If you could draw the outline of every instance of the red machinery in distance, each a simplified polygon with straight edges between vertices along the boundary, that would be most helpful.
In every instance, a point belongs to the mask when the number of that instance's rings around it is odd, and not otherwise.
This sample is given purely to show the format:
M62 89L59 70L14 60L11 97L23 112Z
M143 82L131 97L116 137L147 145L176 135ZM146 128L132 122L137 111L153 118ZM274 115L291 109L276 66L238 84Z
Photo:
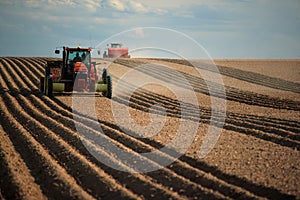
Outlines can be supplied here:
M104 51L103 56L103 58L118 58L116 57L130 58L130 55L128 55L128 48L126 47L122 47L122 44L120 43L111 43L109 47L109 43L107 46L108 46L107 51Z

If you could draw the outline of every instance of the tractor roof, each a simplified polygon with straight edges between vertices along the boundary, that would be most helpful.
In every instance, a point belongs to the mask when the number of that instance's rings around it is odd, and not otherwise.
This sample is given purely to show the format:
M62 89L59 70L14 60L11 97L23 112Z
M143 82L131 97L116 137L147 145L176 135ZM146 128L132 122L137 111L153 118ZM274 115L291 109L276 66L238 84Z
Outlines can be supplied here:
M93 49L89 48L83 48L79 46L77 47L72 48L68 47L66 47L64 48L68 51L88 51L89 52Z

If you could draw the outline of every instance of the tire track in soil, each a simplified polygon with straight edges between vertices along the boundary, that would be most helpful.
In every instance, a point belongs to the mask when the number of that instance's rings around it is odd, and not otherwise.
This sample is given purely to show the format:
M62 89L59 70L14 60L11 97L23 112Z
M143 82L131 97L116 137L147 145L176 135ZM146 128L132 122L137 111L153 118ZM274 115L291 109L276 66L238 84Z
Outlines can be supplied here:
M62 108L56 107L62 110L65 108ZM114 132L112 135L114 135L116 133ZM52 104L54 103L49 100ZM28 97L28 96L29 95L25 96ZM30 90L29 93L30 95ZM24 98L23 100L25 100ZM66 114L65 112L64 114ZM182 167L181 165L180 167ZM35 95L36 95L36 94L35 93ZM44 97L44 99L45 99L45 98ZM47 98L46 97L46 99L47 99ZM49 103L49 102L48 101L48 103ZM26 103L26 105L27 105L27 104Z
M202 193L198 195L205 196L208 198L215 198L218 196L213 196L205 194L206 193ZM197 194L195 189L192 190L194 191L187 191L191 194ZM186 183L186 181L183 185L182 184L180 188L184 188L184 186ZM47 123L49 123L49 119L48 122L46 119ZM21 100L23 101L26 99ZM38 118L40 117L35 117ZM26 103L25 105L27 105ZM43 119L42 121L44 121ZM196 186L195 184L194 186ZM30 113L30 110L29 111ZM178 183L178 180L177 181Z
M296 93L300 93L300 84L278 78L276 78L261 74L253 72L241 70L226 66L216 65L218 67L219 71L222 75L228 76L240 80L272 88L277 89L288 91ZM196 64L200 62L192 61L190 62L186 60L174 59L152 59L155 60L163 61L184 65L189 66L191 67L198 66L202 69L217 73L219 73L213 70L212 70L209 64L204 65L206 64L200 61L201 64L202 65Z
M278 109L284 109L291 110L300 111L300 103L292 100L286 99L282 99L268 96L268 95L259 94L252 92L240 90L234 87L224 86L226 92L226 99L229 100L250 105L253 105ZM113 62L133 69L134 68L146 74L161 80L171 83L180 87L185 87L175 79L176 75L172 76L172 75L168 69L167 73L160 65L143 62L134 60L122 59L118 59ZM223 86L209 81L206 82L210 85L215 89L212 91L208 91L207 86L205 80L199 77L188 74L187 73L179 72L183 75L193 88L195 92L198 92L209 96L211 95L219 98L223 98L221 89ZM147 70L144 68L135 68L138 66L147 66Z

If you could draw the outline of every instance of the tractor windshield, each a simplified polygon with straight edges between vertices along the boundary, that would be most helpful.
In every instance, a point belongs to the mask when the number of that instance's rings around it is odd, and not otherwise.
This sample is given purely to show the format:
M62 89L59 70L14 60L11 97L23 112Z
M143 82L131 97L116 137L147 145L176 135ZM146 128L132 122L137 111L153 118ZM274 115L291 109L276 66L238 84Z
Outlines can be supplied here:
M117 43L111 43L111 48L121 48L123 46L121 44Z
M68 59L69 63L70 61L77 62L89 62L90 52L86 51L70 51L69 54Z

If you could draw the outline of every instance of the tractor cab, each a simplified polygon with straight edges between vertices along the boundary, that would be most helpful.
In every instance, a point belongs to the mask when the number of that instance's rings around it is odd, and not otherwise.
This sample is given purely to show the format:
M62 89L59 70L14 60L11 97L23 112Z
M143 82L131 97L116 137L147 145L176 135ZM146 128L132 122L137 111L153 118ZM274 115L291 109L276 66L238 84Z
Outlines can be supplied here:
M110 44L111 45L107 44L107 51L104 51L103 58L116 58L120 57L125 58L130 58L130 55L128 55L128 48L126 47L122 47L124 46L120 43L112 43Z

